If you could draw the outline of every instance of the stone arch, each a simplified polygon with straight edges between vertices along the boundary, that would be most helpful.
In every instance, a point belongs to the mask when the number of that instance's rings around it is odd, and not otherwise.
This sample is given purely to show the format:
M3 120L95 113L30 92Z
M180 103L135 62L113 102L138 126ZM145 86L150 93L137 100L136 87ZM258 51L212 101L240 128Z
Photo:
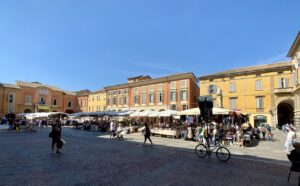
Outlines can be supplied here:
M278 100L277 109L277 123L280 127L281 126L287 123L293 123L294 113L294 100L290 98L284 98L279 101Z

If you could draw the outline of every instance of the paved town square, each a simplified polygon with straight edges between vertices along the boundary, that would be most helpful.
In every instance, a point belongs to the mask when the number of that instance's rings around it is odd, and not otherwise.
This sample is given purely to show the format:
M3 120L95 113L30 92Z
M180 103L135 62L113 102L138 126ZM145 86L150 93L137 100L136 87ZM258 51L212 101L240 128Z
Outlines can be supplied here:
M213 153L212 159L205 158L200 160L195 154L193 148L197 143L183 140L157 137L152 137L154 145L147 144L143 147L143 136L139 133L125 135L125 141L111 140L106 133L90 132L63 127L62 138L67 141L60 154L50 154L51 139L47 137L51 128L39 128L37 132L26 133L22 132L0 132L0 185L268 185L273 186L298 185L298 173L293 173L288 184L287 177L290 165L283 150L284 135L279 131L274 131L275 137L274 142L263 141L255 147L243 148L229 147L232 154L231 159L226 163L219 162Z

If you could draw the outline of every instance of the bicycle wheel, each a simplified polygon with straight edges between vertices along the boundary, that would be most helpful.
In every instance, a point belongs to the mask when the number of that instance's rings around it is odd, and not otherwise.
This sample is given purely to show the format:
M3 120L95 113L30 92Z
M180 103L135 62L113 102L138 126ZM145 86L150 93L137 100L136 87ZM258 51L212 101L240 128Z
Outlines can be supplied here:
M216 152L216 155L219 160L223 162L227 162L230 158L231 154L230 156L230 152L227 148L223 147L219 147Z
M207 147L206 146L202 144L198 144L195 148L195 152L196 154L199 158L203 158L207 156Z

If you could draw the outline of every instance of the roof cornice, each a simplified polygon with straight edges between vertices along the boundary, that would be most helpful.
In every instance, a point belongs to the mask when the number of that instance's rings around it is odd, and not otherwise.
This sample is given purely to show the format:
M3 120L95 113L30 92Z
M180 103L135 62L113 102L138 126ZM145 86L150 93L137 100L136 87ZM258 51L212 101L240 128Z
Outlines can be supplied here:
M269 72L276 71L292 70L292 63L290 60L289 62L285 62L269 64L254 66L246 67L235 69L233 69L221 72L208 75L202 76L197 79L202 80L206 80L220 78L224 78L232 76L243 75L247 75L261 73L265 73Z
M164 82L169 81L173 81L188 78L194 80L196 84L198 81L198 80L195 75L191 72L187 73L184 73L171 75L158 78L151 79L142 81L135 82L123 84L111 86L105 87L104 88L106 91L111 90L126 88L134 87L138 86L142 86L151 84L155 84Z
M290 48L289 53L288 51L287 57L293 57L297 49L300 45L300 31L299 31L291 47Z

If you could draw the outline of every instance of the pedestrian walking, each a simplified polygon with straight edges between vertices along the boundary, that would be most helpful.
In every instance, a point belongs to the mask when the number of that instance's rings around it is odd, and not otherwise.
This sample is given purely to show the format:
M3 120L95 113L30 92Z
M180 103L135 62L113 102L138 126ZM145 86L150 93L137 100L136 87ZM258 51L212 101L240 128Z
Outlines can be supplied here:
M49 135L52 139L52 143L51 150L52 148L52 153L54 153L56 149L56 154L57 153L60 153L59 149L61 149L63 144L62 140L61 139L61 125L59 119L58 119L53 123L52 124L52 130Z
M265 140L266 133L266 129L265 124L263 124L260 130L261 131L263 140Z
M145 122L145 129L143 130L144 134L144 146L145 144L147 139L149 139L149 141L151 142L151 146L153 144L151 139L150 138L151 132L148 126L148 124L149 123Z
M285 152L288 152L290 148L290 145L291 147L296 140L296 136L297 138L295 130L292 126L291 128L290 126L289 131L287 135L287 139L285 143Z

